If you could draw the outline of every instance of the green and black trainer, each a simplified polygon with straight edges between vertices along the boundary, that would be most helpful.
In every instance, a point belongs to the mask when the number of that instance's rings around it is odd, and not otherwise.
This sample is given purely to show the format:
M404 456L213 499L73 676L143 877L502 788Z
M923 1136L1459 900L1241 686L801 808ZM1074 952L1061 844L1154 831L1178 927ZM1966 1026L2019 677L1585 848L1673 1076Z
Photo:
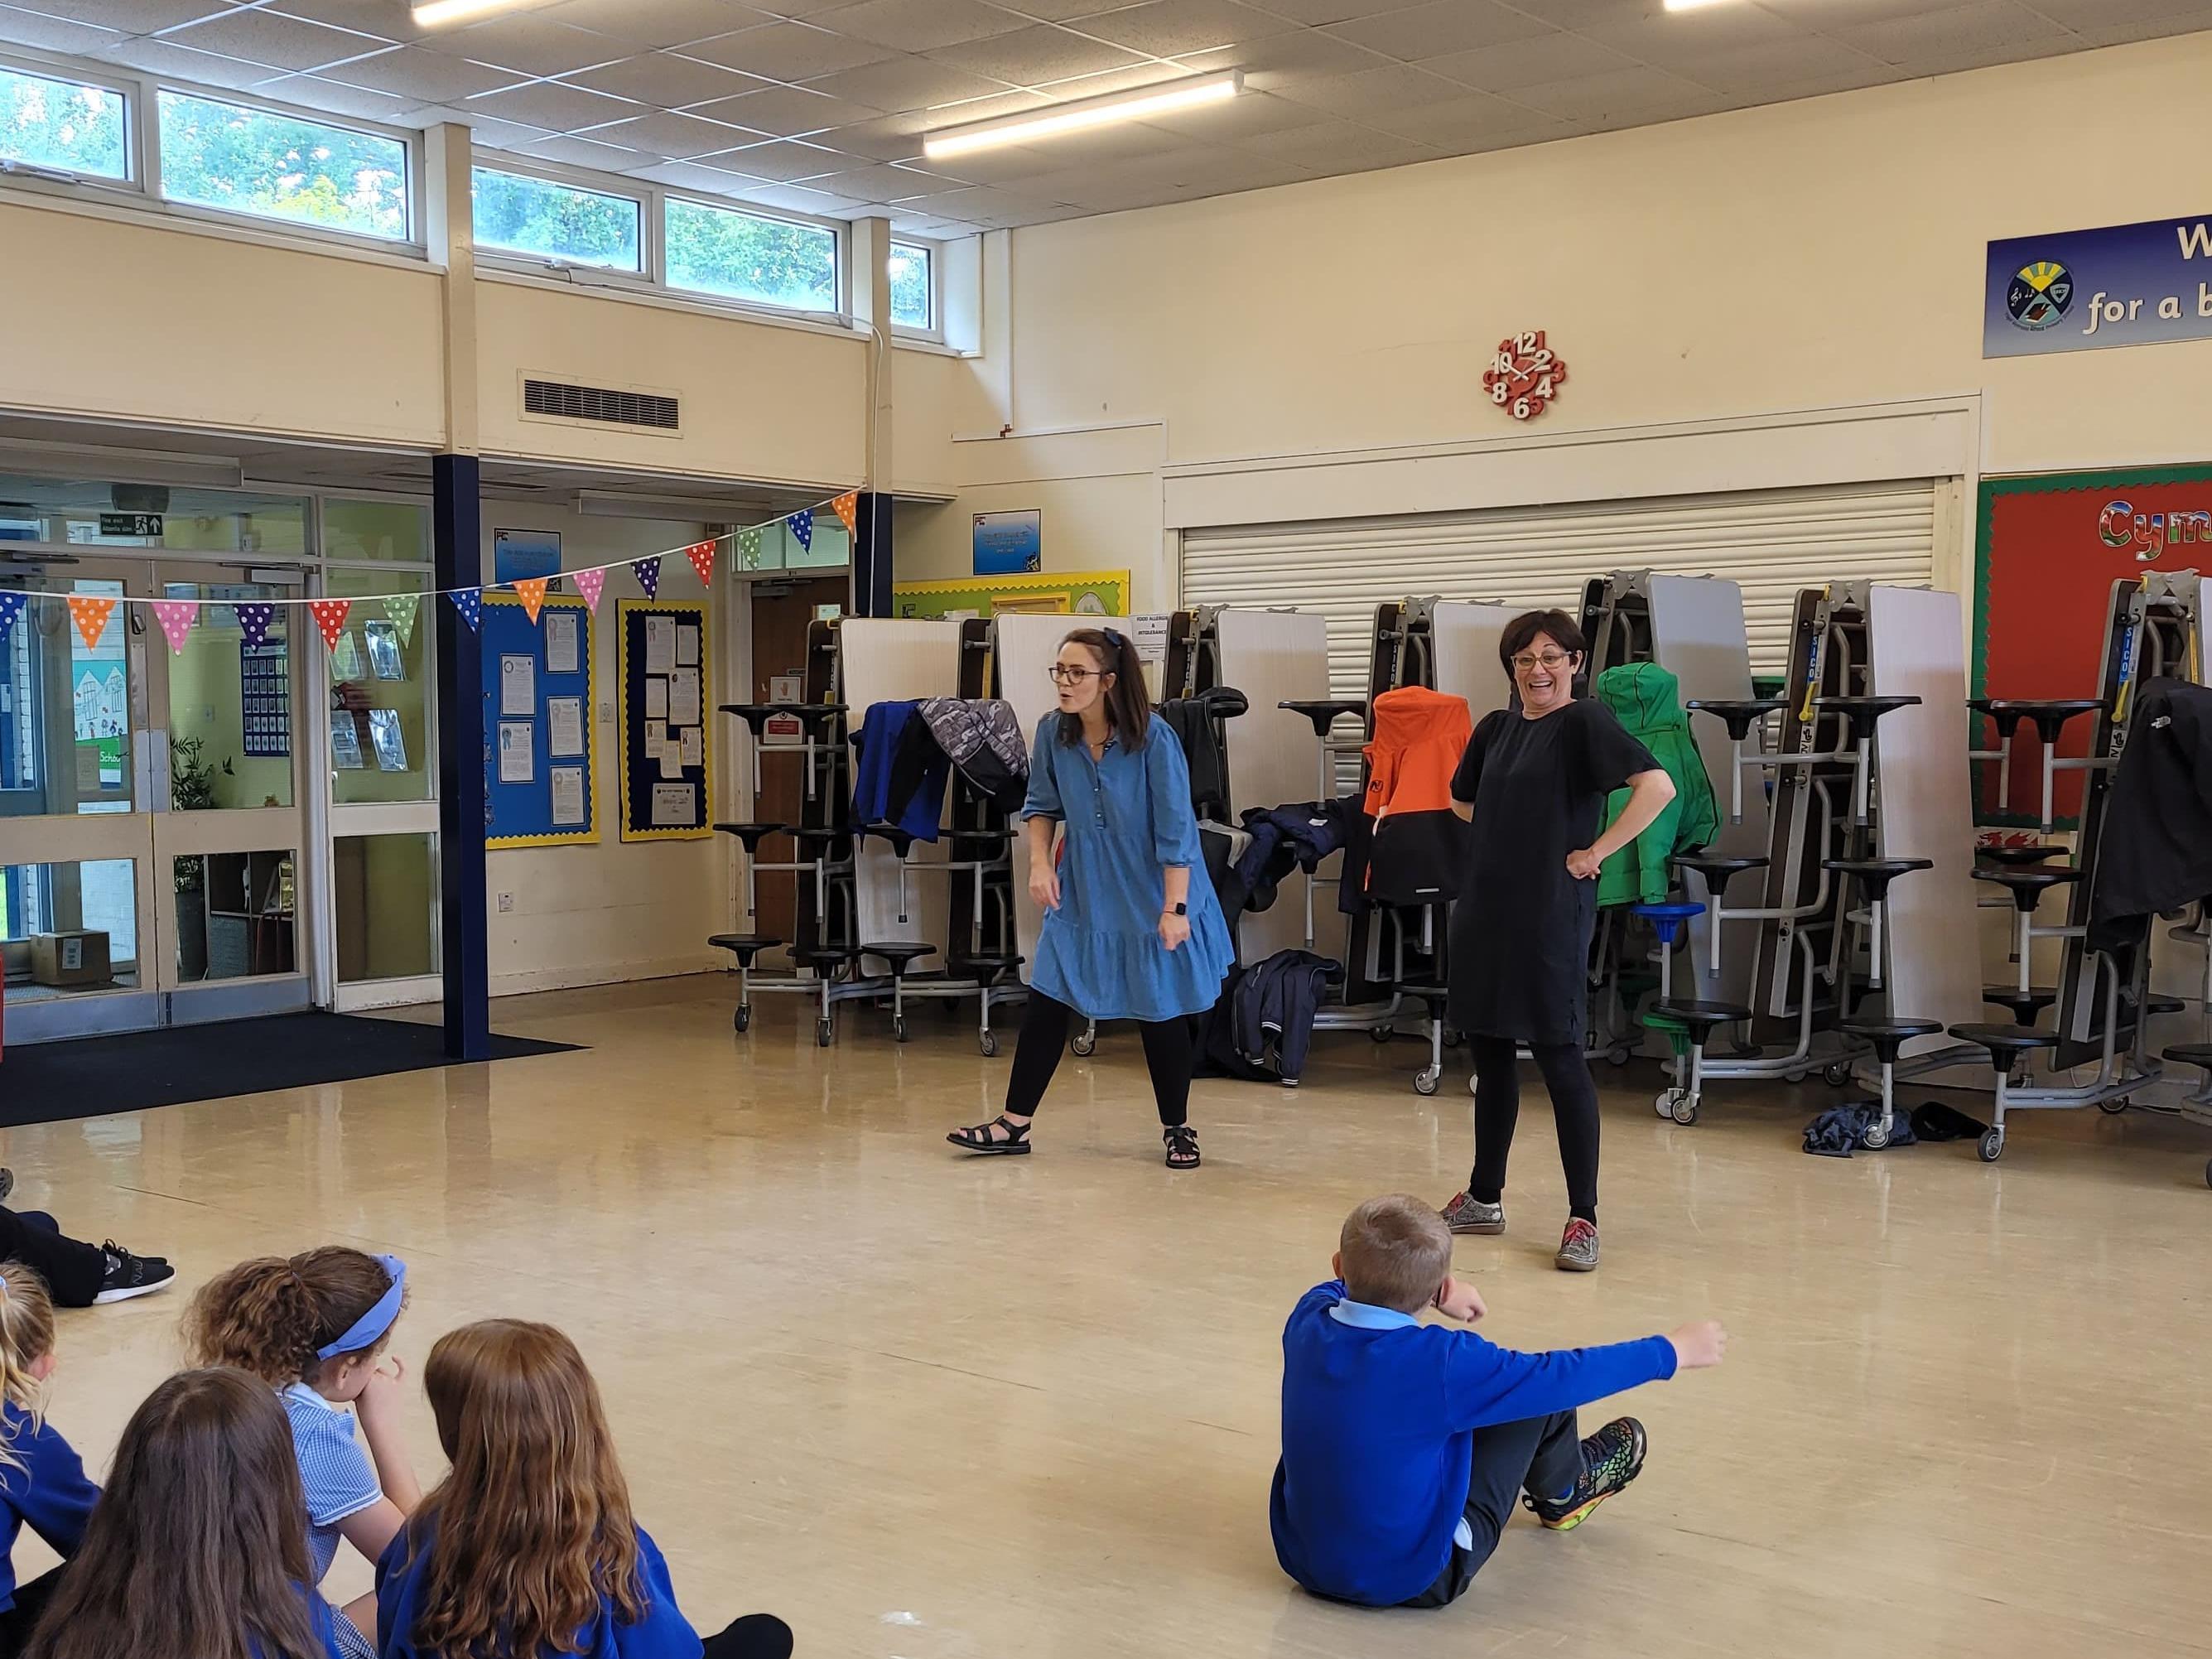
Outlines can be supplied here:
M1546 1528L1565 1531L1578 1526L1600 1504L1632 1482L1640 1472L1648 1450L1645 1427L1634 1418L1623 1418L1608 1423L1581 1443L1584 1469L1571 1491L1557 1502L1525 1493L1524 1501Z

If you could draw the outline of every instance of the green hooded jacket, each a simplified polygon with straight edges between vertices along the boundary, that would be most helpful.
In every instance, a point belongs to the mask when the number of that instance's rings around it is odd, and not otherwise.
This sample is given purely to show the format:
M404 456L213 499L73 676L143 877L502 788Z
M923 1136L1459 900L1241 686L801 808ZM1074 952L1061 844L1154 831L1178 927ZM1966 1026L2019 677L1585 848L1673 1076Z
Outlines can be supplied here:
M1601 906L1664 902L1669 891L1668 859L1679 853L1710 844L1718 834L1719 820L1715 795L1680 700L1677 678L1653 662L1615 665L1599 673L1594 683L1595 695L1612 710L1626 730L1644 743L1677 787L1675 797L1635 842L1607 859L1601 870L1597 901ZM1609 797L1606 823L1609 828L1624 809L1631 792L1622 788Z

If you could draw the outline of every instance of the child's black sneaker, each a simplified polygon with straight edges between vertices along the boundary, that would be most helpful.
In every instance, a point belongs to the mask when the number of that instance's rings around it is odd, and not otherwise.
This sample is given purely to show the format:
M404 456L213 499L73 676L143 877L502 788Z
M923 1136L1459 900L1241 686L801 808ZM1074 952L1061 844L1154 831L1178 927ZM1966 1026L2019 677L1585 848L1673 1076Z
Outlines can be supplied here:
M1622 1418L1607 1424L1582 1442L1583 1469L1573 1489L1560 1500L1541 1499L1533 1494L1524 1494L1524 1502L1547 1528L1566 1531L1578 1526L1606 1498L1625 1488L1641 1471L1648 1449L1644 1426L1634 1418Z
M175 1269L163 1258L137 1256L109 1240L102 1246L107 1266L100 1289L94 1300L98 1305L133 1298L165 1289L175 1276Z

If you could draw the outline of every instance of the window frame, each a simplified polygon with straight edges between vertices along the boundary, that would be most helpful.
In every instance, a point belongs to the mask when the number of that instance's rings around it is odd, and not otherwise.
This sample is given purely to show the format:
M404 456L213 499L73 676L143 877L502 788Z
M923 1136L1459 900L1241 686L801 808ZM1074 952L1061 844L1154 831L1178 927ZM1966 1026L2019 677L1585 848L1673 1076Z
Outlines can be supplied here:
M777 317L836 322L849 326L852 321L849 223L843 222L673 188L656 186L654 215L655 283L662 293L681 300ZM673 200L762 221L828 230L831 234L833 248L832 307L824 310L814 310L682 286L669 280L666 266L666 204Z
M921 252L927 256L929 321L926 327L891 322L891 331L899 337L927 341L939 344L945 343L945 244L939 240L893 233L889 240L891 249L905 247Z
M422 190L425 177L421 131L349 118L334 118L322 112L247 94L200 88L190 83L150 76L144 82L151 118L143 119L148 195L166 210L206 216L224 222L283 227L287 233L385 250L427 251L422 222ZM405 223L403 236L394 238L270 214L210 206L167 196L161 168L161 98L163 94L307 123L331 130L394 141L401 147L403 168L402 197Z
M584 272L593 278L641 286L653 285L659 258L656 212L652 198L655 188L647 183L541 161L519 154L477 148L471 145L471 232L478 263L533 273L552 270ZM639 210L640 265L635 270L495 246L476 238L473 189L474 173L481 170L637 204Z
M113 94L123 101L125 178L117 179L30 161L0 161L0 179L12 185L83 190L127 196L144 196L142 97L142 83L127 73L102 65L80 67L72 61L46 58L17 47L0 47L0 70L38 79L101 89Z

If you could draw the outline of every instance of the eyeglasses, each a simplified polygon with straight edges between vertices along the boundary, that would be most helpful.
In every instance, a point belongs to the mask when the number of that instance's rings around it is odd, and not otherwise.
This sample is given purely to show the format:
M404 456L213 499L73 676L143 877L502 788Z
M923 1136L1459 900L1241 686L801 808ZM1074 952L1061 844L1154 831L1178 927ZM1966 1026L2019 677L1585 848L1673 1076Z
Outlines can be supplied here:
M1054 683L1064 685L1079 684L1087 678L1099 677L1099 671L1055 663L1050 665L1048 672Z
M1531 672L1540 665L1547 671L1556 672L1571 659L1569 653L1554 651L1540 654L1533 653L1517 654L1511 659L1511 665L1516 672Z

